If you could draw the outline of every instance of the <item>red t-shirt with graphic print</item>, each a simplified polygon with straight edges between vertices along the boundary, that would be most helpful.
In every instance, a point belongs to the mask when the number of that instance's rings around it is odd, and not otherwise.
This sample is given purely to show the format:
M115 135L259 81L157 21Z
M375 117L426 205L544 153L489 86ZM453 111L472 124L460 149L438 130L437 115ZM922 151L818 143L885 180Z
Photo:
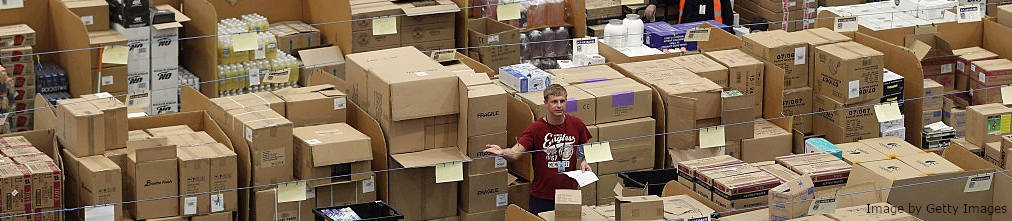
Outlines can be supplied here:
M532 196L544 199L554 200L555 189L579 189L577 182L559 171L559 165L563 166L562 172L580 170L579 159L579 151L573 148L576 145L585 144L592 136L583 121L566 113L564 123L560 125L549 124L544 118L539 119L527 127L517 142L524 146L527 151L539 150L533 153L534 178L531 189Z

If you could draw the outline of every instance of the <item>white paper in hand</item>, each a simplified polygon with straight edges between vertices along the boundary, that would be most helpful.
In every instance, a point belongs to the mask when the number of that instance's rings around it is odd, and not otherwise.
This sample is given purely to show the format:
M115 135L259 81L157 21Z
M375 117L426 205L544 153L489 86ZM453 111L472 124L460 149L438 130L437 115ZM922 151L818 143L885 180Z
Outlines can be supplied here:
M596 174L595 174L591 171L576 170L574 171L565 172L563 173L575 180L576 180L580 187L583 187L598 181L598 178Z

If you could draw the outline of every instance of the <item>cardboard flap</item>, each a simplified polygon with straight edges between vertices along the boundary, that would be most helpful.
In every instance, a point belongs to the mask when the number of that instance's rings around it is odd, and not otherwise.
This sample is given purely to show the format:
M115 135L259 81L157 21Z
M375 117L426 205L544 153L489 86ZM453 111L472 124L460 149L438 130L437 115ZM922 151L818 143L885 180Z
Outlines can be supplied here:
M172 159L175 159L176 155L176 145L169 145L166 137L156 137L148 139L127 141L127 146L131 152L129 156L138 162Z
M616 198L621 197L646 196L648 192L646 187L642 188L627 188L623 186L621 182L618 182L612 191L616 194Z
M510 204L507 208L505 214L505 220L518 221L543 221L545 220L525 210L514 204Z
M843 208L876 203L881 202L881 192L877 191L878 187L872 183L864 183L852 184L848 183L846 186L839 189L836 194L838 208Z
M319 48L302 50L298 51L299 56L302 60L305 67L316 67L321 66L336 65L339 63L344 62L344 57L340 50L341 49L336 46L327 47Z
M416 7L405 7L402 9L405 13L405 15L410 16L415 16L435 14L448 13L455 13L461 11L456 5L450 4L441 4L437 5Z
M458 148L454 147L449 147L447 148L434 149L416 152L400 154L395 154L390 156L394 161L406 168L415 167L423 167L434 166L435 164L456 161L463 161L471 159L459 152Z
M34 102L35 111L33 111L34 125L34 130L52 129L56 128L58 124L55 112L54 113L55 109L51 103L41 94L36 94Z
M942 152L942 157L963 169L969 171L975 170L990 169L999 170L1000 168L993 164L985 160L961 146L959 145L951 145Z
M190 86L184 86L180 88L180 112L201 111L208 110L208 107L210 107L210 102L209 98Z
M175 8L170 5L158 5L154 7L159 10L166 10L171 11L174 13L175 17L175 21L181 23L190 21L191 19L187 16Z

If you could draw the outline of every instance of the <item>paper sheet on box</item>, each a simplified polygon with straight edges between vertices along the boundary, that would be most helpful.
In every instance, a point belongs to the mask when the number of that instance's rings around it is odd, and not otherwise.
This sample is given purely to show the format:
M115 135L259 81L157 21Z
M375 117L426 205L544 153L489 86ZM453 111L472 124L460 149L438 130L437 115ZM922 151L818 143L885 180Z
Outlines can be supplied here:
M613 158L610 147L610 143L606 142L604 143L600 143L585 145L583 145L585 157L587 163L595 163L609 161L613 160Z
M85 213L84 221L95 221L114 220L115 214L114 205L103 205L105 206L91 207L85 208Z
M454 161L452 162L448 162L436 164L435 169L436 183L454 182L463 180L463 163L459 161Z
M123 46L112 46L110 47L106 47L103 52L102 57L102 63L116 64L120 64L124 65L128 63L129 47Z
M300 182L280 184L278 186L277 195L278 203L301 201L306 200L306 181L300 181Z
M576 180L580 187L583 187L598 181L598 176L591 171L575 170L577 171L573 171L565 172L563 173L575 180Z

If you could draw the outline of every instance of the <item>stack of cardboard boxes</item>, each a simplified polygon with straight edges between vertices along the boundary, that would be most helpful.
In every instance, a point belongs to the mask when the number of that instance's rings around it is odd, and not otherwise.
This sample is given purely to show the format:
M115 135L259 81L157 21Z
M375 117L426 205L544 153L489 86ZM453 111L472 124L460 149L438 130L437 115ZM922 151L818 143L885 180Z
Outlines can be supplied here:
M413 47L402 47L347 55L347 83L351 99L378 121L386 137L389 157L393 160L386 166L394 170L387 173L387 187L378 187L388 203L410 219L437 219L457 216L459 182L436 182L434 164L469 159L458 147L458 114L460 110L459 81L458 76ZM391 65L387 62L397 60L402 65ZM500 182L507 180L504 175Z
M307 194L307 200L296 203L284 203L277 205L281 208L286 205L296 205L295 209L300 213L299 220L313 219L312 209L374 201L376 200L375 179L371 163L373 156L370 138L344 122L300 127L293 129L296 164L295 168L296 180L307 180L307 190L316 194Z
M826 135L826 139L834 143L852 142L862 139L878 137L881 131L872 104L878 102L883 94L883 77L884 57L882 53L863 45L853 42L845 42L816 47L817 62L814 68L819 80L816 85L815 112L822 112L815 119L815 133Z
M967 123L967 111L965 103L964 104L960 104L954 101L954 96L949 96L947 95L943 97L943 121L945 124L954 128L956 132L955 137L960 138L965 137L966 133ZM964 101L966 99L959 99Z
M707 199L725 208L746 208L767 205L767 193L771 189L798 176L795 172L788 170L768 161L752 163L746 163L727 155L718 155L718 156L678 162L679 177L678 182Z
M418 4L411 2L393 2L362 0L356 0L351 2L352 28L351 38L352 46L350 50L354 53L394 48L405 46L413 46L421 50L429 50L453 48L455 43L455 13L461 11L452 1L446 0L434 1L424 4ZM377 28L372 25L382 23L376 21L393 18L395 26L391 27L381 26ZM372 18L389 16L389 17L374 19Z
M179 22L185 22L190 19L170 7L166 8L151 9L149 1L134 1L113 7L114 11L122 11L123 19L113 24L114 30L126 38L126 43L130 47L128 57L126 83L127 93L130 97L127 104L131 109L131 113L142 111L151 114L178 112L179 106L178 94L179 76L179 30L182 26ZM96 33L91 40L93 44L114 43L118 42L117 36L107 33ZM150 20L149 13L154 13L163 19ZM112 75L110 86L116 86L116 76ZM107 39L101 39L97 36L113 36Z
M734 9L740 14L743 22L751 23L757 19L761 19L766 22L771 22L768 29L774 30L797 31L814 27L814 22L808 19L816 17L816 9L819 5L815 2L810 0L790 0L784 1L762 0L760 1L735 1Z
M14 111L23 111L33 108L34 100L36 93L35 85L36 85L35 56L30 56L33 52L32 46L36 44L35 35L35 31L27 25L23 24L4 26L0 27L0 58L0 66L5 67L7 73L13 82L13 90L6 93L16 93L13 100L5 101L14 106ZM29 111L14 114L8 118L8 123L10 131L21 131L32 130L33 114Z
M48 212L29 216L20 216L15 219L62 220L63 214L58 212L49 212L64 208L65 196L62 192L64 186L63 171L51 157L43 153L24 137L16 136L0 138L0 149L2 164L0 164L0 177L3 192L7 193L0 214L7 216L21 215L27 213Z
M928 125L937 122L941 122L943 117L943 106L944 100L943 96L944 90L944 86L930 79L924 79L924 87L922 119L923 125Z
M457 127L457 143L462 151L466 151L466 155L474 160L465 163L464 168L465 176L459 190L458 199L459 217L463 220L493 220L502 219L511 198L529 196L529 192L511 192L510 185L506 159L499 157L491 157L490 153L485 153L486 145L493 144L508 149L506 127L508 95L504 89L495 83L484 73L476 73L469 68L465 69L453 71L458 77L459 109Z
M59 101L60 107L53 114L58 123L65 126L56 128L57 138L64 148L62 152L67 173L66 179L68 196L74 196L66 202L71 206L78 206L97 205L124 201L125 197L124 178L125 168L113 162L103 155L108 151L115 150L126 150L128 137L127 128L126 106L108 93L84 95L79 98ZM123 217L122 205L118 205L107 211L112 213L108 217ZM74 215L83 217L84 213L75 213ZM107 179L96 179L102 177Z
M808 68L808 83L806 86L789 89L786 86L783 95L783 109L784 115L793 116L793 129L805 134L811 134L813 131L813 115L796 116L804 114L811 113L813 108L813 103L816 85L819 80L814 67L816 63L815 49L820 46L848 41L852 40L846 36L826 28L819 28L817 29L809 29L790 33L792 37L808 44L804 54Z
M1012 83L1009 76L1012 76L1012 61L1005 59L993 59L991 60L983 60L970 62L970 70L969 74L971 83L970 88L974 90L971 92L972 104L977 105L995 103L1002 103L1001 90L995 87Z
M971 84L970 82L971 77L978 77L969 75L975 71L975 67L971 66L971 62L997 59L1000 57L996 54L980 47L971 47L969 48L965 48L953 50L952 53L957 56L955 64L955 82L954 89L958 91L965 91L969 89Z
M973 145L983 148L984 158L999 166L1004 164L1003 157L1004 153L1000 136L1009 134L1009 122L1001 119L1008 119L1012 113L1012 109L1000 104L986 104L967 107L967 116L966 141Z

